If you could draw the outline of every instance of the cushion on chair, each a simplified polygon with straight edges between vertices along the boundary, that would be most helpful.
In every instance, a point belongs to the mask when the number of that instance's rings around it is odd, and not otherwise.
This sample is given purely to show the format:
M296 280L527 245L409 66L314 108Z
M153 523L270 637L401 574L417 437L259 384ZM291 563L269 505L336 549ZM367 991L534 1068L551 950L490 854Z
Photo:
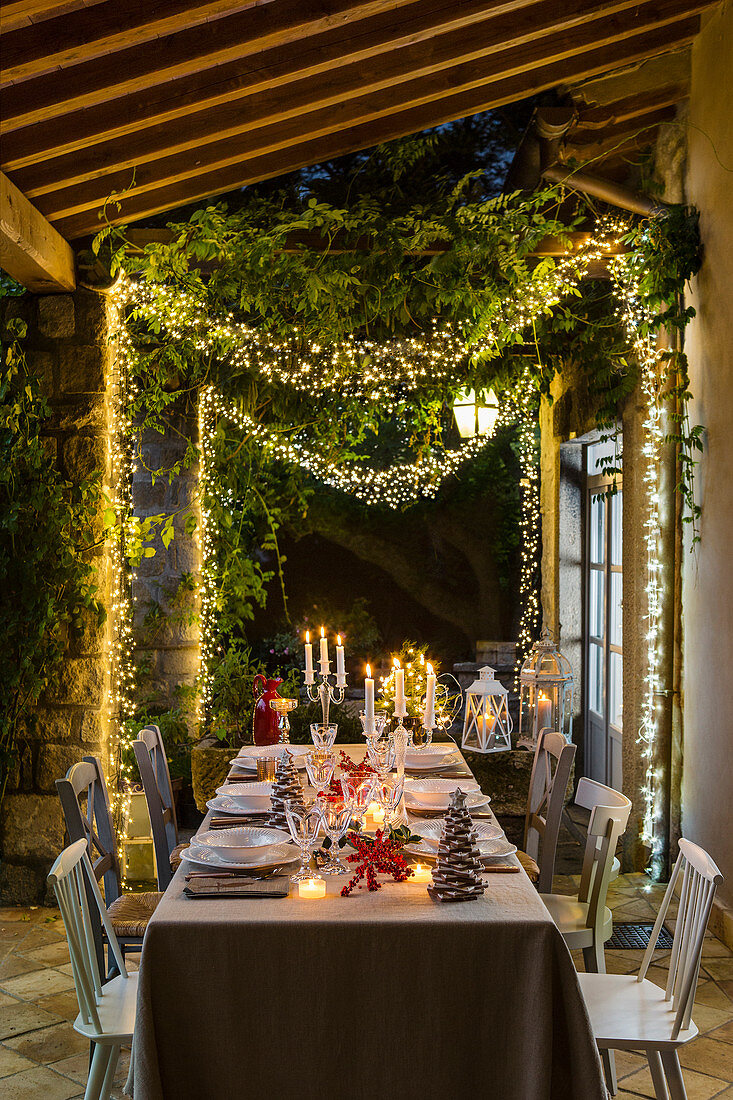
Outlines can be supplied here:
M180 865L181 861L181 853L190 846L188 841L178 845L172 850L169 857L171 870L175 872Z
M108 912L115 934L119 937L128 937L143 938L149 920L164 894L156 892L142 892L122 895L108 906Z
M515 853L521 865L532 882L535 883L539 880L540 870L536 861L525 852L519 850Z

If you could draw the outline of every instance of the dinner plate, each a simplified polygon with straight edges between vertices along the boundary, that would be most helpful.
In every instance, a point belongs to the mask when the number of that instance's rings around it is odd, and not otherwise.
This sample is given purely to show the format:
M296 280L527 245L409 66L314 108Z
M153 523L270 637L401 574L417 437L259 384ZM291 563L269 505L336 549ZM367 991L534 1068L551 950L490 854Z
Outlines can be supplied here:
M296 860L300 857L296 846L292 843L277 845L268 850L267 856L254 862L244 863L237 863L219 858L216 853L205 847L197 845L194 839L191 844L182 854L182 860L195 866L213 868L221 870L257 870L264 871Z
M405 796L414 804L426 809L448 809L450 798L459 787L467 794L472 793L481 793L479 784L474 779L458 778L443 778L421 779L408 778L405 782Z
M254 811L269 810L271 803L271 794L274 784L267 781L257 781L246 784L226 784L216 789L217 796L225 796L231 799L238 806L239 810Z
M405 804L408 810L414 814L420 814L440 816L444 816L449 807L450 794L446 794L444 806L426 806L411 800L407 788L405 788ZM485 795L480 791L469 792L466 797L466 805L469 810L485 806L490 802L489 796Z
M425 763L430 762L431 766L435 766L438 759L448 756L455 756L458 751L458 746L453 743L432 743L429 745L418 748L413 747L406 750L406 765L411 767L418 763Z
M242 806L229 797L224 795L217 795L206 802L207 808L217 813L231 814L241 816L245 813L252 814L266 814L270 812L270 806L256 810L243 811Z
M483 841L478 844L481 861L487 864L495 859L504 858L517 852L517 847L504 838L493 840ZM403 849L408 854L419 857L427 862L433 862L437 860L437 849L421 843L419 844L406 844Z
M305 768L304 755L312 749L313 745L301 745L279 744L264 746L248 746L244 749L234 758L229 762L237 769L247 771L256 771L256 761L258 757L263 759L274 758L279 759L284 749L288 749L297 768Z
M428 848L437 849L443 830L443 819L438 820L427 820L412 827L412 831L423 837L423 842ZM499 824L491 822L474 822L474 829L478 842L487 842L497 840L504 836L504 832Z
M460 763L460 759L455 753L451 753L441 756L432 756L426 759L419 760L406 758L405 765L405 769L411 773L434 772L458 766Z
M196 835L196 845L206 847L228 862L250 864L268 857L271 849L290 841L290 834L281 829L258 826L233 826Z

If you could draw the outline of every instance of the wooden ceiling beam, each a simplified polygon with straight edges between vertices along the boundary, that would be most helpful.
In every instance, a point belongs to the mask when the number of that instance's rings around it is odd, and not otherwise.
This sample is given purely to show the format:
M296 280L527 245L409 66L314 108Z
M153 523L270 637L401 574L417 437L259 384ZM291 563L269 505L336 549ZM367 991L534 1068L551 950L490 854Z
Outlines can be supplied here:
M57 16L61 14L72 12L82 7L104 2L104 0L5 0L0 7L0 33L4 34Z
M207 23L204 32L200 26L187 28L147 43L129 46L110 56L101 56L7 88L3 94L4 128L8 130L50 118L160 84L164 81L214 68L223 63L257 55L263 50L290 42L300 43L304 51L308 37L336 28L343 28L361 19L407 6L412 0L273 0ZM527 0L513 0L516 7Z
M520 26L509 28L509 42L522 42L530 18L537 34L546 33L557 23L557 5L540 0L524 11L518 11L516 0L489 5L486 0L464 0L459 6L452 0L411 0L409 5L307 39L264 50L256 56L235 61L56 118L38 122L3 134L3 164L9 173L46 159L50 155L59 156L153 128L170 130L172 121L184 119L186 128L216 107L232 116L233 111L249 120L248 97L264 97L276 88L285 99L285 85L332 73L334 68L359 63L365 80L374 80L387 60L383 55L406 48L413 54L420 46L424 56L449 33L476 26L476 39L497 18L513 13ZM563 14L558 27L572 25L582 5L575 0ZM630 6L632 0L605 0L602 10L610 12ZM439 68L439 58L428 55L429 63Z
M603 130L610 126L644 116L652 111L678 104L689 95L689 87L678 85L660 88L656 92L641 96L636 95L599 107L580 109L577 121L569 132L571 136L579 130Z
M11 277L31 291L43 293L68 292L74 290L76 285L74 259L72 248L4 174L0 172L0 266Z
M609 70L626 61L652 55L691 40L699 29L699 17L691 18L563 60L535 66L529 71L511 76L500 76L491 84L468 91L460 90L420 106L404 109L397 102L391 115L314 140L301 141L276 152L201 172L198 176L174 182L161 179L136 193L123 197L121 211L110 211L110 221L121 223L163 211L329 159L473 114L557 85L559 79L585 78ZM100 224L97 214L106 192L100 190L96 201L90 196L81 200L90 207L79 211L58 210L50 217L70 240L98 231ZM74 189L71 188L62 202L75 206ZM309 124L303 119L301 133L309 133ZM50 203L53 195L40 201Z
M138 133L17 169L7 160L2 164L29 198L114 173L112 187L121 189L124 170L136 167L136 178L144 178L143 165L164 159L170 166L178 153L195 172L194 161L213 162L218 150L235 159L241 150L274 149L266 135L278 124L307 117L314 137L323 132L329 116L315 130L316 112L338 107L332 114L338 126L339 111L352 100L363 106L359 114L349 115L349 125L374 118L377 100L389 112L394 106L394 89L399 85L399 100L406 105L430 98L433 93L430 77L439 91L473 84L531 67L541 60L571 55L592 45L601 45L623 36L627 9L634 6L634 28L657 25L662 17L675 18L689 6L689 0L665 0L640 6L632 0L566 0L564 17L558 22L556 0L544 0L529 12L513 12L386 53L369 64L359 62L335 68L318 80L306 79L293 83L285 93L280 87L212 109L193 112L181 120L145 128ZM294 135L292 126L279 137L281 145L292 140ZM258 133L242 146L236 139L253 131Z
M676 113L676 104L672 104L630 119L625 119L609 125L601 131L594 128L588 129L581 123L572 129L568 137L566 148L572 146L573 150L608 148L613 149L619 144L623 144L633 136L638 136L642 144L649 144L651 139L651 131L655 130L661 123L674 117Z

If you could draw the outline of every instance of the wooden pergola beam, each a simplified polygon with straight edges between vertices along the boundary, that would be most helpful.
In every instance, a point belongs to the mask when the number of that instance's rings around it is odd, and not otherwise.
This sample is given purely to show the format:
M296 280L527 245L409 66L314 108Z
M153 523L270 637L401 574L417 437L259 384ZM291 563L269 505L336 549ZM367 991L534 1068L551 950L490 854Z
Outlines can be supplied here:
M193 173L184 159L180 161L181 175L172 180L169 163L142 167L138 185L122 199L122 211L109 210L110 220L120 223L156 213L361 149L516 100L529 93L556 86L560 79L589 76L613 69L623 59L649 56L679 43L691 41L699 27L699 19L695 16L593 49L580 49L578 55L522 67L522 72L507 76L503 71L487 82L486 71L492 60L476 64L471 89L454 92L454 81L438 73L439 87L426 102L404 109L405 85L399 100L387 91L374 111L377 117L356 126L354 113L364 106L357 101L328 109L335 114L326 135L299 142L301 134L312 134L317 121L309 116L285 124L278 136L262 131L280 146L272 152L258 153L256 142L250 138L246 153L240 138L236 153L225 147L217 164L197 164ZM96 231L100 224L97 213L115 180L105 176L100 181L73 187L42 197L39 204L70 240ZM131 176L129 172L117 180L120 191L129 185Z
M4 174L0 172L0 266L7 274L30 290L43 293L70 292L76 287L74 256L70 245Z

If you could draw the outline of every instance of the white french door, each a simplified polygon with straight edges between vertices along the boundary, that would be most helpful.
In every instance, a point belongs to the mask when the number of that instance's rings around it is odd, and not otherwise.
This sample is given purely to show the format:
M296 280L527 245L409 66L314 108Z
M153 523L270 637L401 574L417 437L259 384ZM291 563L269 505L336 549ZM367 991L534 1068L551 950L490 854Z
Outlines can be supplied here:
M584 633L585 693L585 775L620 790L622 782L622 694L623 684L622 661L622 518L623 496L620 475L616 477L617 491L610 496L611 478L598 470L598 460L607 450L603 445L587 445L586 450L586 604Z

